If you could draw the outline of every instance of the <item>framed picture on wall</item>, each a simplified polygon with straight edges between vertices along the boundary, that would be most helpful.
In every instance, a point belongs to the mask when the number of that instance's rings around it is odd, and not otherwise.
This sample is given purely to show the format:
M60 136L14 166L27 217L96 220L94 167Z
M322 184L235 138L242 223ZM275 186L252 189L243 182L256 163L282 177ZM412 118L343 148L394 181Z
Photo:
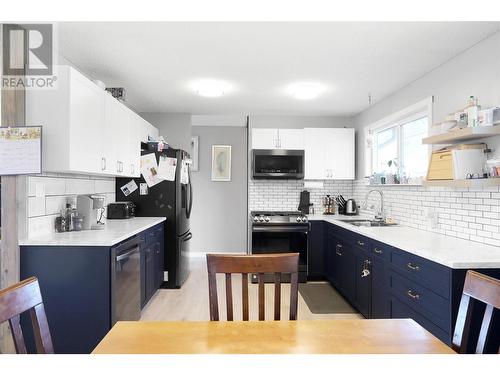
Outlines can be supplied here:
M226 182L231 180L231 145L212 145L212 172L211 177L212 181L224 181Z
M199 136L195 136L191 137L191 148L190 153L192 161L191 170L192 171L198 171L199 153Z

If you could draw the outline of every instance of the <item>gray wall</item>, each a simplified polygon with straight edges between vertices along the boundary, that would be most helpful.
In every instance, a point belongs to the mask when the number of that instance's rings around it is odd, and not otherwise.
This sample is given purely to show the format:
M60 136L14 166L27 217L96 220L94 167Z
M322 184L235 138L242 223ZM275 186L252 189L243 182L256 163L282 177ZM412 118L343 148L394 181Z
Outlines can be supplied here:
M192 172L193 191L194 195L191 228L193 235L191 252L246 252L247 226L248 219L247 212L247 140L245 127L213 126L192 126L192 136L199 136L199 172ZM212 145L232 145L231 182L217 182L211 181L211 159Z
M389 115L405 108L427 97L434 96L433 115L433 123L443 122L446 115L465 107L467 98L471 95L478 97L480 105L484 108L500 104L500 32L479 43L388 97L377 103L370 109L363 112L354 118L357 131L357 179L365 177L364 164L365 140L363 128ZM499 149L500 143L497 137L486 141L490 147L495 146Z
M353 127L354 123L352 117L319 116L291 116L281 115L283 116L275 115L257 115L249 117L249 124L250 128L295 128L316 127L320 128L325 127L325 128L336 127Z
M177 148L185 150L189 152L191 140L191 115L182 113L139 113L143 118L159 129L160 135L164 137L166 142L174 148Z

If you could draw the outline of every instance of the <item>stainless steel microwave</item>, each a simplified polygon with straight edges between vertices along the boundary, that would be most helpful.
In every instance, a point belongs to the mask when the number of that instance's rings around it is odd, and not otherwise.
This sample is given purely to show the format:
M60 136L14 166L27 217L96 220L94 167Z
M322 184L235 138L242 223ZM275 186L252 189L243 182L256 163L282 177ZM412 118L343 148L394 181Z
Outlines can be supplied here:
M252 152L252 170L254 179L304 179L304 150L262 149L254 149Z

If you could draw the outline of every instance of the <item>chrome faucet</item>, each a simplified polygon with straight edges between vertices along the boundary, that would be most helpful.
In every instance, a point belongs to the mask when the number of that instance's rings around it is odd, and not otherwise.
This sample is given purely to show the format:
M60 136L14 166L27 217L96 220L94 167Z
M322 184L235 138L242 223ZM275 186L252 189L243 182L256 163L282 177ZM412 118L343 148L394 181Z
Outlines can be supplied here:
M375 219L381 221L385 220L384 207L384 201L383 192L380 190L373 189L373 190L368 191L366 195L365 196L364 208L366 208L368 204L368 199L369 195L373 192L378 192L380 195L380 211L375 215Z

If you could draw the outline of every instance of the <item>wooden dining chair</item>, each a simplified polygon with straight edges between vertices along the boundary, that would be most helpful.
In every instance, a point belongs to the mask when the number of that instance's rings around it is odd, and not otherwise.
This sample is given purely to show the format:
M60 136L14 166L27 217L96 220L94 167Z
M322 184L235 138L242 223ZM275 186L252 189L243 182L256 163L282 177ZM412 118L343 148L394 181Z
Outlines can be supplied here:
M233 273L242 273L242 316L244 321L249 321L248 274L258 273L258 314L259 320L265 320L265 298L264 277L265 273L271 273L275 275L274 320L280 320L281 296L281 274L291 274L290 309L289 320L297 320L298 286L298 269L299 253L282 253L280 254L250 255L235 255L207 254L207 260L209 291L210 317L210 321L219 321L219 315L217 291L216 273L225 273L227 320L232 322L233 316L232 281L231 278Z
M500 280L485 275L474 271L469 270L467 272L454 333L452 346L454 350L460 353L468 353L469 351L467 347L474 334L473 325L473 305L478 301L486 305L481 325L479 331L475 353L480 354L484 353L489 344L492 334L492 326L495 309L500 309ZM500 353L500 348L497 347L494 352Z
M53 353L53 345L46 316L38 281L34 276L27 279L0 291L0 324L8 320L11 329L16 352L19 354L26 354L27 352L23 334L20 323L20 314L29 310L32 323L35 342L37 353L42 354Z

